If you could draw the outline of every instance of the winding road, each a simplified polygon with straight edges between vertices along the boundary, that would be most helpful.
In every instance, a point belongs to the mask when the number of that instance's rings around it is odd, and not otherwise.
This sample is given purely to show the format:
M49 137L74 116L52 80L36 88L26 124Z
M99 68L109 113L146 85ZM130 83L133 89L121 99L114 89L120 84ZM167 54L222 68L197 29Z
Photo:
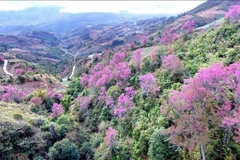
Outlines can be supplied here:
M76 65L74 64L72 71L69 77L66 77L61 80L63 81L67 81L67 80L72 78L74 76ZM79 54L75 54L74 58L74 62L75 64L76 56Z
M12 75L11 73L7 71L7 68L8 60L4 60L3 70L5 73L6 74L12 77L13 77L13 73Z

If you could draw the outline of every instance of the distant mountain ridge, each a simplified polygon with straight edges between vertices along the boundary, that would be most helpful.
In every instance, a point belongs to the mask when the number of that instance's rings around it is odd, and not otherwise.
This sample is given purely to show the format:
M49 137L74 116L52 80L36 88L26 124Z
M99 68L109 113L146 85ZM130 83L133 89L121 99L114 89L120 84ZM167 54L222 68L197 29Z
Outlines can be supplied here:
M42 7L33 7L18 11L0 11L0 34L20 33L18 31L24 31L28 29L39 30L44 30L52 32L62 33L69 32L79 27L85 27L88 25L112 24L116 24L133 21L156 17L171 16L172 14L131 14L122 12L120 13L81 13L71 14L73 13L60 12L61 7L55 6L46 6Z

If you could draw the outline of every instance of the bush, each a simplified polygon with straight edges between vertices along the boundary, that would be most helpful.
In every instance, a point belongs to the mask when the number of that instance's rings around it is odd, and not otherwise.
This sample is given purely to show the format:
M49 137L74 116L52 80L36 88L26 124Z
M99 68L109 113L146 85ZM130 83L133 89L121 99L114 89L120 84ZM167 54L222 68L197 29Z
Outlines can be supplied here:
M19 82L19 84L21 84L25 83L25 78L22 76L18 76L17 78Z
M14 114L13 117L15 120L23 120L23 118L21 114Z
M174 149L172 146L170 146L168 142L164 136L162 135L160 130L158 128L153 134L150 139L150 145L148 155L149 153L150 160L160 160L171 159L175 159L177 158L173 156L176 156L178 154Z
M66 139L60 140L62 141L57 142L51 147L49 151L49 155L51 160L78 160L80 159L80 155L77 147L74 143L70 142L69 140L65 138Z
M121 93L121 92L120 88L116 85L114 86L112 86L108 89L106 94L108 95L106 96L111 96L115 99L117 99L117 97L119 97Z

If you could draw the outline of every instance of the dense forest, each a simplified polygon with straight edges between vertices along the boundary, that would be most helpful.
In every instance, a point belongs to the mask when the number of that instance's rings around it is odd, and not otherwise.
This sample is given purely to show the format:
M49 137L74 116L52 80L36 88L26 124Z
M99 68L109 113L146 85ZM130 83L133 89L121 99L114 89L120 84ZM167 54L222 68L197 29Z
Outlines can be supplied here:
M41 160L45 159L60 160L149 160L181 159L190 160L206 159L217 160L235 160L240 159L240 26L239 18L240 12L240 4L230 7L224 18L218 24L207 27L201 27L197 28L194 20L185 21L178 29L166 28L156 43L152 43L153 38L144 38L139 45L133 43L109 50L105 50L104 54L98 55L90 59L86 57L79 59L80 66L77 70L78 77L72 78L69 85L64 93L59 93L50 87L48 90L40 89L28 95L21 90L10 85L6 86L5 91L1 96L0 120L0 156L2 160L14 159L18 160L26 159ZM4 63L4 57L0 57L0 64ZM22 70L18 70L19 78Z

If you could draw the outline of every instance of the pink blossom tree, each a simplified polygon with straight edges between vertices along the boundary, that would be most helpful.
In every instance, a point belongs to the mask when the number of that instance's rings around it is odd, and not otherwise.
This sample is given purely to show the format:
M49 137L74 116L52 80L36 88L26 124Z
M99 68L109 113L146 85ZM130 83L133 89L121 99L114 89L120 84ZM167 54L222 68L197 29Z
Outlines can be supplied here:
M2 96L1 100L7 102L13 101L18 102L22 101L26 96L25 92L22 90L18 90L13 87L10 85L5 88L5 92Z
M87 86L88 84L88 83L90 76L88 74L84 73L83 73L81 77L81 85L83 86Z
M22 75L24 71L22 70L24 69L18 68L15 70L15 74L20 75Z
M104 143L105 145L111 147L112 148L116 146L116 140L117 132L114 128L110 127L106 130L104 140Z
M118 52L116 53L115 53L109 63L110 65L114 66L120 63L120 62L124 62L124 61L126 54L123 52Z
M104 64L97 64L90 69L89 74L82 74L81 81L81 85L90 87L99 88L109 85L109 83L113 80L114 80L120 85L122 84L130 77L131 71L127 64L124 61L125 57L125 53L123 52L118 52L116 53L115 53L109 63L109 64L102 65Z
M202 156L204 153L204 144L206 144L211 135L211 130L222 128L226 130L224 133L223 144L227 146L229 143L232 134L238 144L240 137L239 131L240 127L239 122L239 108L240 104L239 100L240 96L240 63L235 63L225 67L222 63L217 63L205 69L200 69L194 78L185 82L180 91L172 90L168 99L168 103L163 106L163 113L168 115L169 118L173 119L173 125L164 132L170 135L170 142L189 150L193 150L198 145L200 144ZM168 106L170 110L167 111Z
M61 116L64 112L64 111L61 104L55 103L54 103L52 107L52 111L50 115L50 117L55 118Z
M115 68L115 74L114 72L115 80L118 81L124 81L130 77L131 73L131 71L127 64L123 62L119 63Z
M158 91L159 91L159 87L157 82L153 74L149 73L145 74L147 75L141 75L139 78L140 82L140 86L144 93L146 93L149 97L150 95L152 96L156 96Z
M164 33L160 40L160 42L161 42L165 45L170 45L179 38L179 35L171 29L170 30Z
M136 91L133 90L132 87L129 87L125 88L125 93L126 91L125 95L123 92L118 98L118 104L116 108L114 110L114 115L118 117L122 117L129 109L133 108L134 104L133 102L133 98L136 92Z
M85 111L88 110L90 104L91 98L88 96L84 96L79 98L80 104L81 109Z
M30 101L30 102L36 106L40 106L43 102L41 98L42 97L32 97Z
M195 28L196 25L194 20L188 20L184 22L181 28L183 30L187 32L188 33L192 33Z
M162 56L162 67L170 72L174 74L178 74L182 72L183 69L181 60L176 56L173 54L171 54L167 56Z
M140 71L142 59L143 59L142 52L142 51L143 50L139 49L135 51L132 56L132 60L135 66L137 71Z
M113 109L115 106L115 102L112 96L107 96L106 99L106 104L108 108Z
M106 98L106 88L105 87L101 87L101 91L98 97L98 100L104 102L105 102Z
M48 88L47 91L47 93L50 98L54 98L56 94L56 92L52 89L54 88Z
M225 17L227 19L236 20L240 18L240 5L232 5L234 6L230 6L228 12L226 12Z

